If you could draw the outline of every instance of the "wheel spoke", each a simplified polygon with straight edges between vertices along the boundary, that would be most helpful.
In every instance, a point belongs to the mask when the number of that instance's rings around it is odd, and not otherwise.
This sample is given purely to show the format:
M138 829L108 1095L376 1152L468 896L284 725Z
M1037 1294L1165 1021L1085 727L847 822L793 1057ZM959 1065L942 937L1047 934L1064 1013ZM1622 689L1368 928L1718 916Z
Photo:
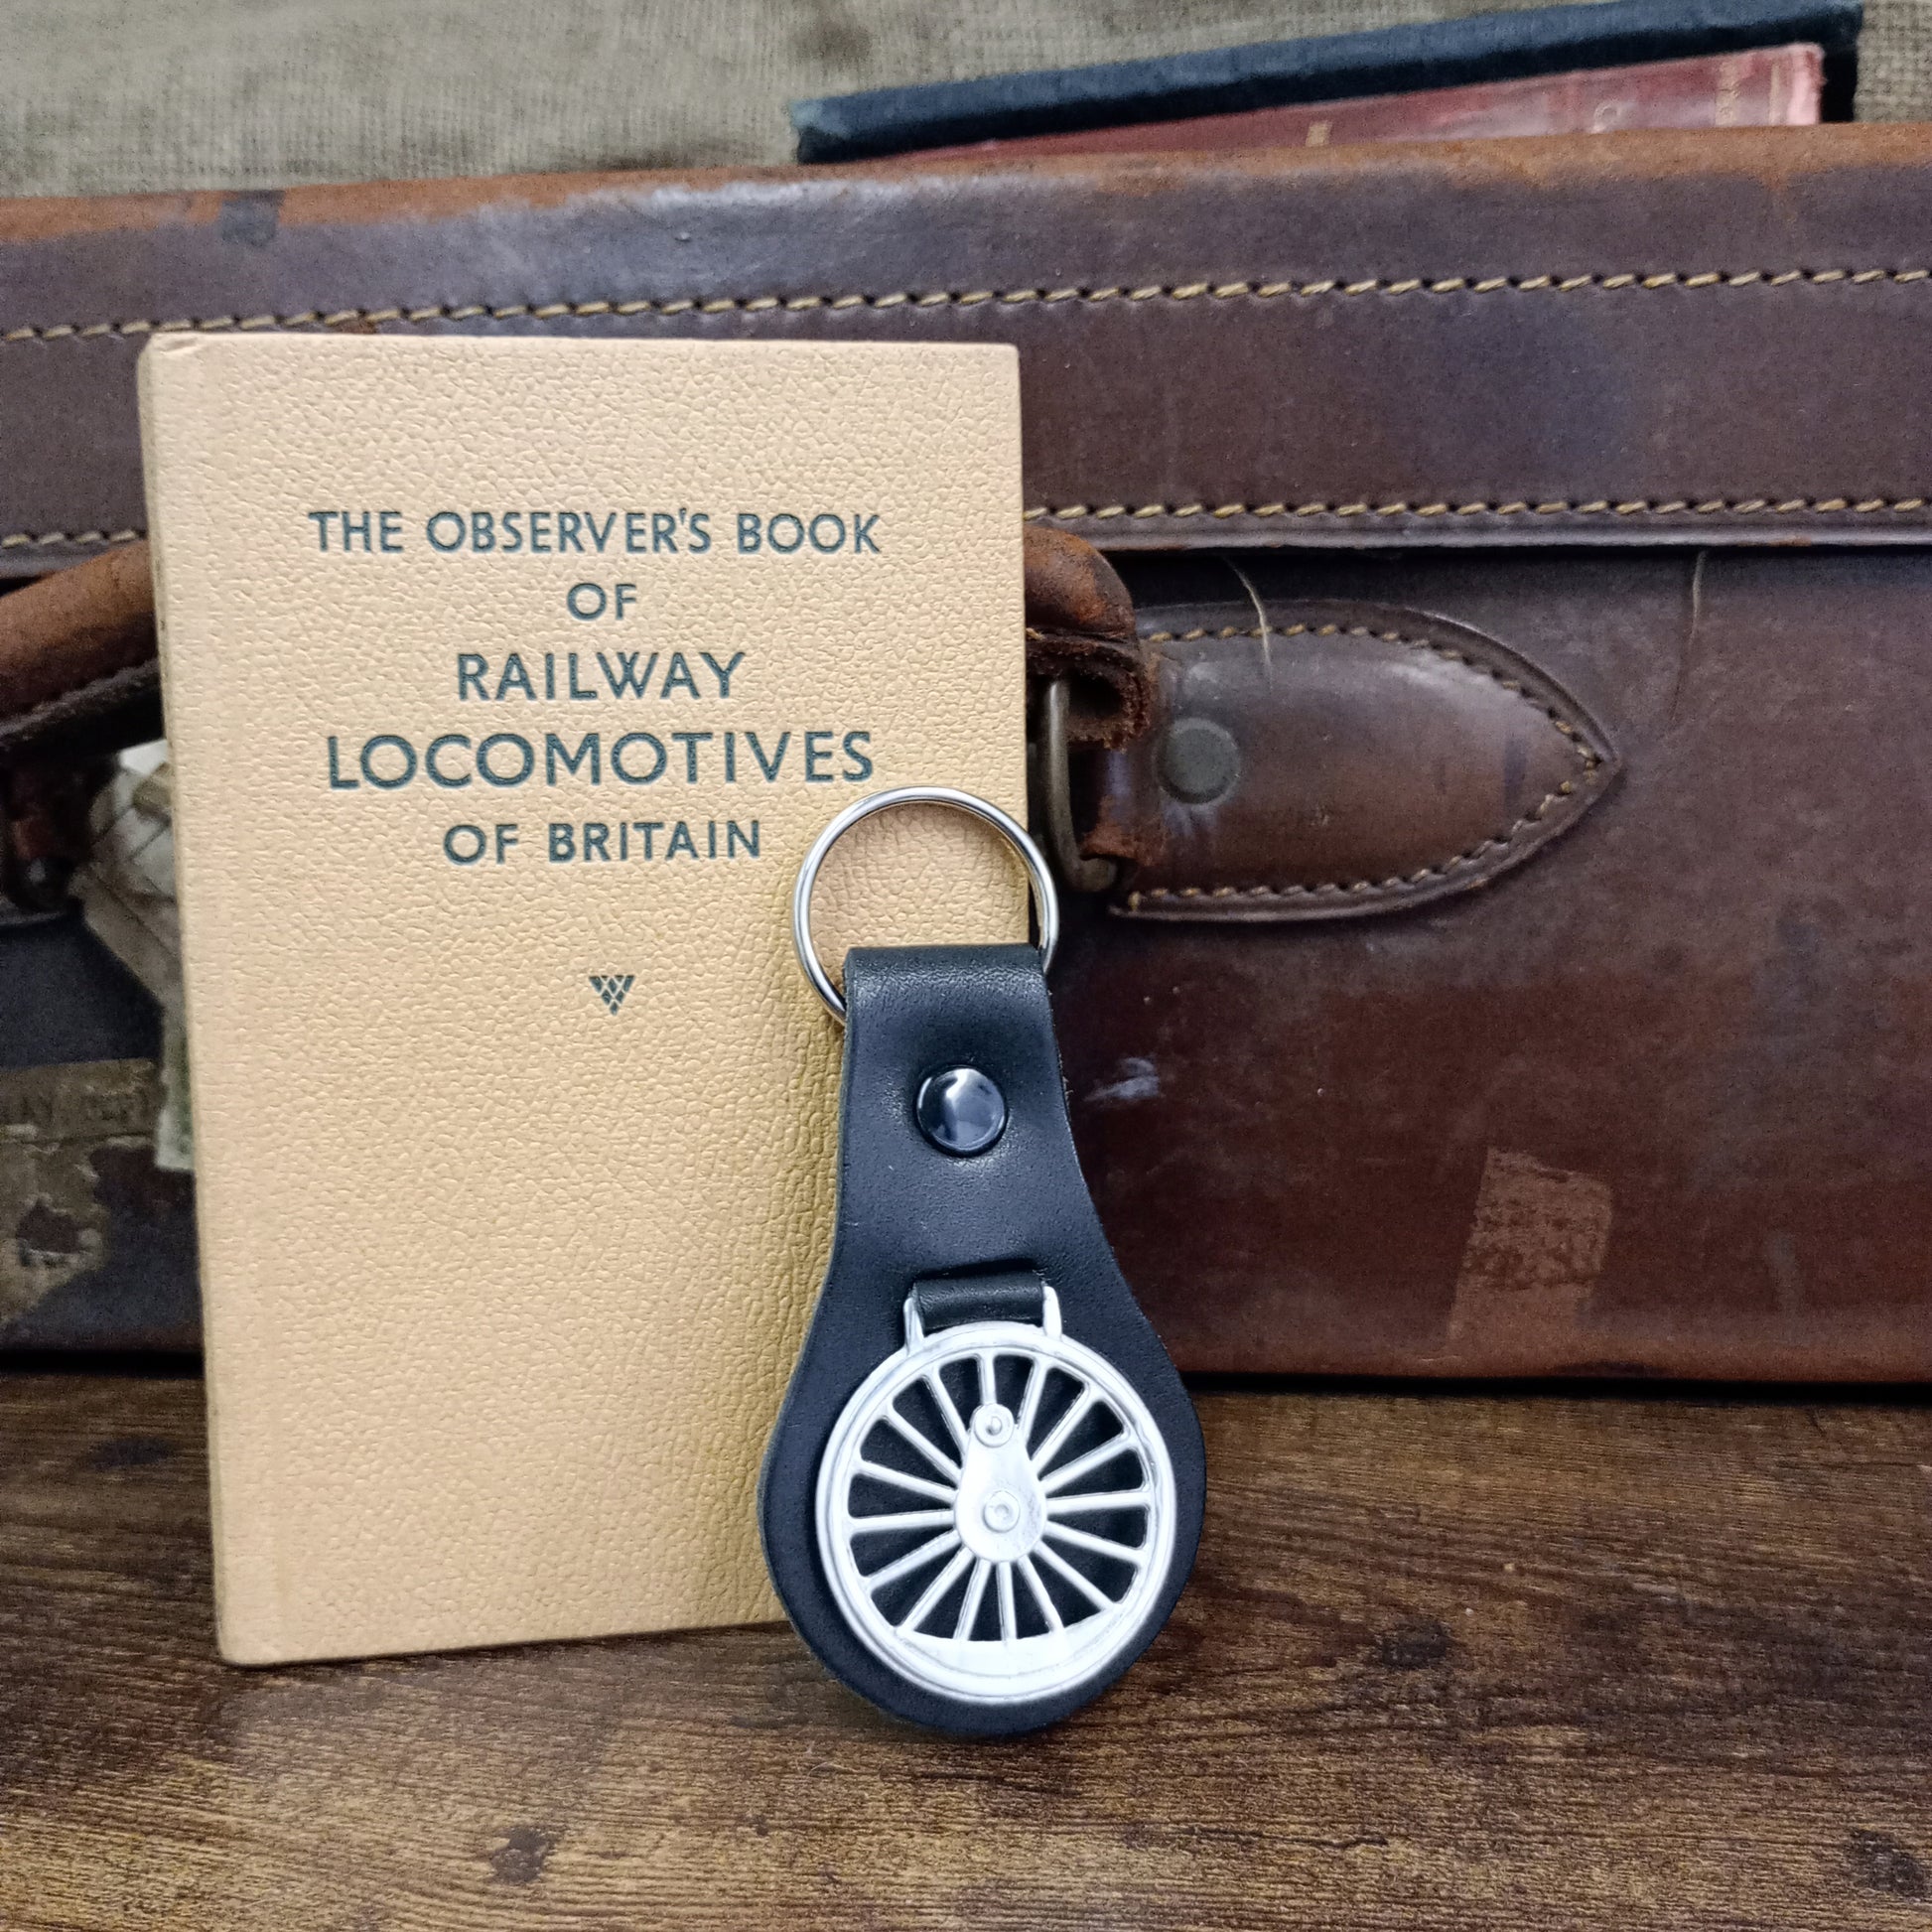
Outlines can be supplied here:
M1100 1510L1149 1507L1153 1499L1153 1490L1142 1487L1130 1490L1094 1492L1071 1496L1050 1496L1045 1503L1048 1518Z
M1147 1550L1143 1547L1129 1545L1094 1535L1050 1519L1041 1533L1081 1549L1090 1551L1140 1567L1147 1562Z
M996 1399L995 1354L991 1349L979 1351L978 1358L980 1394L980 1401L983 1406L992 1406Z
M901 1531L924 1528L935 1530L954 1521L954 1512L949 1509L934 1509L856 1517L847 1512L847 1522L850 1533L854 1536L886 1531Z
M1125 1430L1095 1449L1083 1454L1042 1480L1041 1487L1049 1493L1056 1491L1090 1471L1125 1453L1139 1454L1131 1438Z
M916 1631L920 1623L974 1559L970 1551L962 1546L921 1593L911 1608L896 1627L901 1632Z
M1086 1595L1098 1607L1105 1610L1114 1608L1113 1600L1065 1561L1043 1541L1035 1546L1033 1556L1044 1560Z
M943 1419L961 1452L965 1450L968 1440L967 1422L959 1413L950 1394L936 1370L928 1369L923 1377L937 1404Z
M954 1488L901 1472L862 1457L856 1464L854 1473L947 1504L952 1502L956 1492Z
M968 1587L954 1633L955 1640L968 1639L976 1622L993 1568L991 1560L982 1558L978 1560Z
M883 1419L910 1444L918 1449L934 1466L955 1483L959 1480L962 1472L960 1464L948 1455L889 1405L883 1412Z
M1034 1427L1048 1370L1048 1362L1036 1357L1030 1360L1029 1380L1024 1394L1016 1432L1020 1444L1025 1448Z
M1098 1390L1089 1384L1070 1405L1032 1459L1035 1470L1044 1470L1072 1433L1098 1399Z
M1032 1592L1052 1630L1058 1630L1064 1627L1063 1619L1033 1563L1031 1557L1022 1557L1019 1561L1019 1567L1026 1578Z
M878 1589L923 1567L959 1541L956 1532L946 1530L894 1562L873 1573L865 1574L864 1582L868 1590L876 1594Z
M1001 1639L1003 1643L1012 1643L1017 1638L1017 1617L1014 1597L1013 1569L1011 1562L1001 1562L997 1569L998 1605Z

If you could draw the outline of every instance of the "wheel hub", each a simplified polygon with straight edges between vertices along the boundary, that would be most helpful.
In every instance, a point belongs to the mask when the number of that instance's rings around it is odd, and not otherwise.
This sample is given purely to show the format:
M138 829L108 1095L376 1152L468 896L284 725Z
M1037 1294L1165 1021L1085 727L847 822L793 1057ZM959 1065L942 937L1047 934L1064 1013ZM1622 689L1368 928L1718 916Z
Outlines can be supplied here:
M1019 1441L1012 1413L1001 1405L984 1405L973 1414L954 1512L961 1543L977 1557L996 1564L1013 1563L1030 1554L1039 1540L1045 1519L1044 1498L1024 1444Z

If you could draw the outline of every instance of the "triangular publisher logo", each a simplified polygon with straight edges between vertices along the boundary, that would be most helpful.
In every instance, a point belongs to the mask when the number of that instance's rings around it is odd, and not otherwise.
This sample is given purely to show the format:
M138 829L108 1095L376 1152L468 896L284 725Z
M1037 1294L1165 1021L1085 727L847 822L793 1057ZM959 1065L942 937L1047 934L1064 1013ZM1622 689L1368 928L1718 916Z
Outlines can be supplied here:
M589 976L591 985L610 1013L615 1016L621 1009L634 982L634 974L613 975L594 975Z

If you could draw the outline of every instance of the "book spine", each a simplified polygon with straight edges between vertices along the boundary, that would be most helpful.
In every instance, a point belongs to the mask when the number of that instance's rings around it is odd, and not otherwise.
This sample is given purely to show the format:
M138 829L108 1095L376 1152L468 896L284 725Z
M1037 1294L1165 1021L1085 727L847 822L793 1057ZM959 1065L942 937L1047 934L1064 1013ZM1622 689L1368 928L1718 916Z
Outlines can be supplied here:
M1083 67L895 87L791 103L801 163L860 160L967 143L1222 114L1725 54L1805 42L1819 45L1825 56L1824 119L1852 119L1862 0L1600 0L1589 6L1567 5Z
M934 158L973 154L1015 157L1129 152L1202 152L1284 147L1313 147L1402 140L1440 140L1594 133L1631 129L1699 129L1733 126L1813 125L1819 121L1823 59L1816 45L1799 44L1775 49L1426 91L974 144L929 152Z

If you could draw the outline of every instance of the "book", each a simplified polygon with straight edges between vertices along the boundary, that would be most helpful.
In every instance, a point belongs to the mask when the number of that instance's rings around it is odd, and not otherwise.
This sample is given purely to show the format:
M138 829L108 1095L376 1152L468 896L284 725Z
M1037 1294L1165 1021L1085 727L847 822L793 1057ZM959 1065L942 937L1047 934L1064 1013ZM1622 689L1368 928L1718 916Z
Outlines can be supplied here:
M1780 48L1323 103L1012 139L930 151L927 159L971 154L1017 157L1113 152L1200 152L1288 146L1313 147L1382 141L1458 139L1612 132L1620 129L1810 125L1818 123L1824 57L1814 44Z
M1806 43L1822 49L1821 118L1849 121L1854 109L1862 0L1600 0L1600 4L1556 6L1098 65L877 89L792 103L789 110L800 162L851 161L981 142L1172 121L1633 66Z
M754 1521L756 1473L829 1242L839 1035L793 959L787 911L796 864L837 808L888 784L950 783L1024 811L1024 650L1017 364L1011 347L180 334L150 345L140 374L170 748L206 1306L216 1594L221 1653L248 1664L597 1635L774 1617ZM817 904L821 944L1023 939L1025 884L989 833L953 813L882 814L838 848Z

